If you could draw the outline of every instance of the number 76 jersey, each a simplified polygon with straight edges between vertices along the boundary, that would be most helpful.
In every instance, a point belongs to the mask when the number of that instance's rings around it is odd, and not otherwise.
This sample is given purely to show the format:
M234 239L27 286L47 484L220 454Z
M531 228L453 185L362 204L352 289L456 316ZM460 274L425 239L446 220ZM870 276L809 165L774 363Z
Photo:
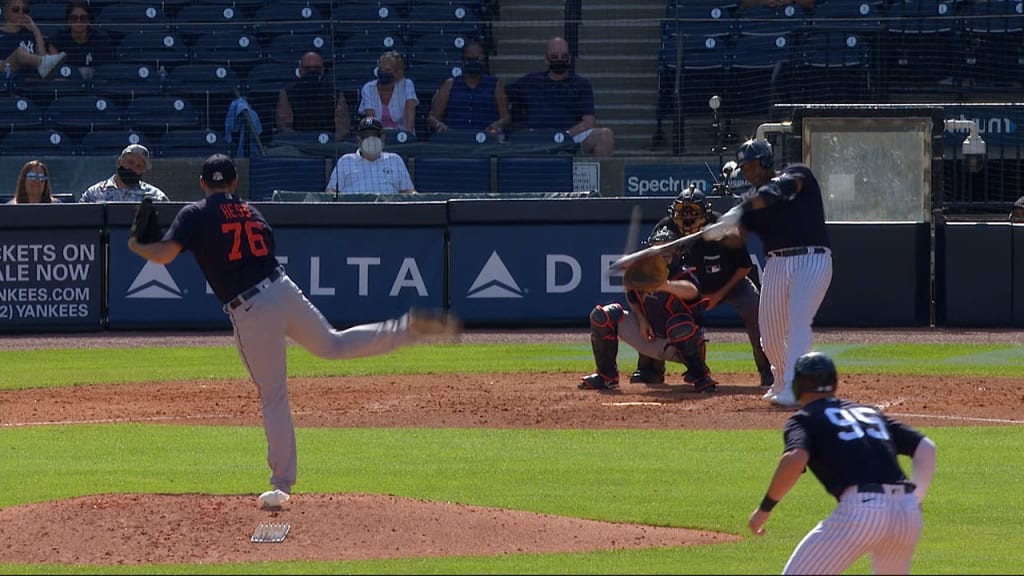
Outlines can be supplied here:
M234 194L212 193L205 198L185 206L179 211L163 239L179 243L183 251L191 251L211 288L222 303L227 303L245 290L266 278L277 266L273 230L259 211Z
M888 418L876 408L832 396L820 399L806 405L787 420L784 433L785 451L800 448L809 452L808 466L829 493L838 499L847 486L868 483L896 483L908 481L898 462L898 454L911 456L924 435L911 427Z

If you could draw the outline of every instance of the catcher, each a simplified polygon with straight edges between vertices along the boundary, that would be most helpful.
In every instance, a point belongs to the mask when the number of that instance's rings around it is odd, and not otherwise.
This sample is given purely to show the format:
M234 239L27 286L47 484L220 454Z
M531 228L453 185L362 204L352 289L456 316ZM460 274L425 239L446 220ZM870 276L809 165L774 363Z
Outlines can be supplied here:
M681 257L684 265L690 267L697 278L703 295L708 301L706 310L711 310L723 302L734 306L750 342L754 361L760 377L760 387L770 388L774 381L770 363L762 349L758 316L759 312L759 290L749 276L753 265L745 244L741 241L730 243L728 237L720 241L699 239L682 250ZM688 235L696 232L717 220L717 214L712 210L710 200L699 190L692 188L682 192L669 206L667 215L655 225L652 235L665 228L681 235ZM640 354L636 370L630 377L630 383L661 384L665 381L665 362ZM687 373L682 376L685 382L692 383L696 375Z
M711 377L703 360L704 336L699 317L707 302L701 298L697 282L688 269L682 265L676 252L641 260L624 271L623 283L630 312L619 303L595 306L590 315L591 340L597 371L582 378L578 388L589 390L613 390L619 386L617 355L620 338L644 356L685 364L692 377L693 391L698 392L714 392L718 384ZM650 241L651 246L676 240L679 235L664 227Z

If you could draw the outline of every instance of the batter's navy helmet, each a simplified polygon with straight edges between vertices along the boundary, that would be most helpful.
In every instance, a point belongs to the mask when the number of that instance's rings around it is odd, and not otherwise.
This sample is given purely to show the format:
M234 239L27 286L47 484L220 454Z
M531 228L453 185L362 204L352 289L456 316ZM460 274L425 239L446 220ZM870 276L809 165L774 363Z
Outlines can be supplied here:
M794 366L793 387L794 395L798 400L801 394L811 392L835 392L837 384L837 374L835 364L829 356L820 352L809 352L799 357Z
M736 153L737 161L740 166L751 160L759 159L762 167L768 169L773 167L773 153L771 144L767 140L759 139L750 139L739 146Z

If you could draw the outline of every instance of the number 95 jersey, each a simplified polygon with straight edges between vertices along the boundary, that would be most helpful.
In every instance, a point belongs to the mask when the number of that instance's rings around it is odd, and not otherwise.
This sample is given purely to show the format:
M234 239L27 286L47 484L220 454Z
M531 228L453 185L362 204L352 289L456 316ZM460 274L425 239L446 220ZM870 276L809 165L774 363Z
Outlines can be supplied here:
M924 436L914 428L889 419L874 407L835 397L829 397L810 402L787 420L784 433L785 451L801 448L809 452L808 466L829 493L838 499L846 487L866 483L896 483L908 481L898 462L898 454L912 456L918 444Z
M278 265L276 258L273 231L261 213L236 195L227 193L213 193L205 198L185 206L179 211L164 238L178 242L184 251L191 251L212 289L222 303L227 303L245 290L266 278Z

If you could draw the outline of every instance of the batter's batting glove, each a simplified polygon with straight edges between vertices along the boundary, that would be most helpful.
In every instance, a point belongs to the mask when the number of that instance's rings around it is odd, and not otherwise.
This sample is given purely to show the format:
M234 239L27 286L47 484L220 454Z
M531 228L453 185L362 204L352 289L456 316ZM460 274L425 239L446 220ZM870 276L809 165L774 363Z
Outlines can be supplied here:
M415 309L409 310L408 319L408 331L417 338L428 337L439 337L444 340L456 341L463 330L461 321L452 314L437 310Z

